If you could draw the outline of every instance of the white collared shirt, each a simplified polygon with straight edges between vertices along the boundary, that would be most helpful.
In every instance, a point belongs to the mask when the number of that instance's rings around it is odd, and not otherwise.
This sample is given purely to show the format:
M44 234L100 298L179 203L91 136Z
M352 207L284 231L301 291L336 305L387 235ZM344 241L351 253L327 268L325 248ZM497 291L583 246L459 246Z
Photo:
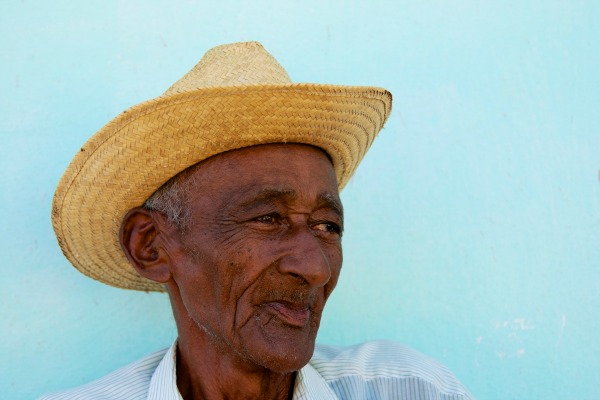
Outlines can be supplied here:
M447 368L436 361L402 345L385 341L377 341L346 348L340 347L317 345L311 361L297 373L293 396L293 400L364 399L459 400L473 399L472 396ZM102 378L77 388L43 397L39 400L183 400L176 385L176 342L169 348L149 355Z

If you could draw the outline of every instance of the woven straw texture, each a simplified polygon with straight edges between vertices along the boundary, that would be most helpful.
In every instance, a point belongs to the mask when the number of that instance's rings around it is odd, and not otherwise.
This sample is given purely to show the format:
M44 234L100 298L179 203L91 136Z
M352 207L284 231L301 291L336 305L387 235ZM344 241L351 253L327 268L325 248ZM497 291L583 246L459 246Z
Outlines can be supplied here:
M67 259L82 273L92 278L117 287L148 291L164 291L163 286L139 276L129 264L120 247L118 235L123 216L132 208L143 204L148 197L171 177L202 160L226 151L260 144L289 142L310 144L324 149L332 158L340 190L347 183L391 112L391 93L380 88L291 83L287 73L259 43L249 42L221 46L211 49L195 67L158 98L139 104L122 113L93 135L75 156L59 183L54 197L52 213L53 226L60 246Z

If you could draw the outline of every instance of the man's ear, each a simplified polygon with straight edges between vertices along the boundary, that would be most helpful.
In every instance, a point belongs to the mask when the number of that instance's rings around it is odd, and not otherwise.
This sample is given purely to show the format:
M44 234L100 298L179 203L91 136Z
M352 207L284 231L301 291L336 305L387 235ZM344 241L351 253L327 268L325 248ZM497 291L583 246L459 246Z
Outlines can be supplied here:
M161 214L139 207L132 209L126 214L120 227L119 238L120 244L129 261L137 272L142 276L153 281L161 283L165 283L171 278L170 265L170 258L167 250L164 246L165 242L162 237L166 233L161 230L166 226Z

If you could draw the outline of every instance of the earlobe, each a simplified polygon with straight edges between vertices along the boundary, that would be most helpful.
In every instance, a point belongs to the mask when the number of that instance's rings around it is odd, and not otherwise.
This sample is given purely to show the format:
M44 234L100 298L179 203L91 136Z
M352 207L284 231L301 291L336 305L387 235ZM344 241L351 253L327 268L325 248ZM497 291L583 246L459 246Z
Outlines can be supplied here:
M166 283L171 277L168 252L164 247L161 238L161 223L157 219L161 217L157 213L138 207L136 207L128 212L123 219L120 229L119 235L119 239L121 247L134 269L142 276L151 280L162 283Z

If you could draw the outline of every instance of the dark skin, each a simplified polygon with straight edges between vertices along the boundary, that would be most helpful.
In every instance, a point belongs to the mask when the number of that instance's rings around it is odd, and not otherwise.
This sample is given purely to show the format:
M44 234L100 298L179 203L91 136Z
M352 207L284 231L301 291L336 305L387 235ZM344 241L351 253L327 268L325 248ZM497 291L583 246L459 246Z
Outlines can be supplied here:
M170 297L178 331L177 385L184 399L291 399L296 371L308 363L314 350L315 340L325 302L336 286L342 263L341 236L343 218L333 166L324 152L311 146L296 144L269 144L234 150L205 160L193 174L194 183L189 195L192 217L190 228L182 232L168 222L160 213L139 208L132 209L124 219L120 235L121 244L129 260L140 275L165 285Z

